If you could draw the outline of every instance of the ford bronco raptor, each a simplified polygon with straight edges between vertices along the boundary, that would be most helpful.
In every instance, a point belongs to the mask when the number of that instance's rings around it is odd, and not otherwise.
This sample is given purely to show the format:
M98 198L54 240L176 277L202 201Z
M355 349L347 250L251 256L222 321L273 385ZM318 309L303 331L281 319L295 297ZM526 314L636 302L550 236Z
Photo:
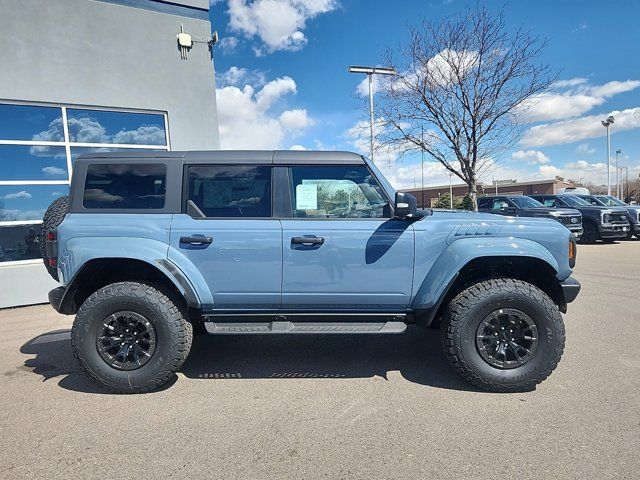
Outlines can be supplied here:
M413 196L395 191L369 160L355 153L295 151L214 151L210 152L161 152L93 154L76 160L69 197L56 200L45 214L43 230L43 257L48 270L62 285L49 293L51 306L60 313L76 315L71 332L73 353L88 377L116 392L145 392L158 388L173 377L187 357L195 330L215 334L399 334L410 324L425 326L440 322L443 351L457 372L477 387L492 391L508 392L530 390L552 373L564 350L565 330L561 314L578 294L581 285L570 276L576 260L576 238L560 223L546 218L516 218L474 213L420 211Z

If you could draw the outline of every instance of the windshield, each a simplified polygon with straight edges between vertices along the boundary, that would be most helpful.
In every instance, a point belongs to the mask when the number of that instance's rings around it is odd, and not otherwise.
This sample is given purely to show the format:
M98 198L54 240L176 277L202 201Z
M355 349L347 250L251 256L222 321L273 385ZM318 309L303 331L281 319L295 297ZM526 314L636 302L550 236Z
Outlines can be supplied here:
M526 196L518 196L516 197L510 197L509 199L520 208L533 208L544 207L541 203L534 199Z
M601 196L597 196L595 197L605 205L608 206L626 206L628 205L624 202L612 196L608 196L605 195Z
M560 197L563 200L568 204L573 207L587 206L591 206L591 204L587 201L579 197L571 195L564 195Z

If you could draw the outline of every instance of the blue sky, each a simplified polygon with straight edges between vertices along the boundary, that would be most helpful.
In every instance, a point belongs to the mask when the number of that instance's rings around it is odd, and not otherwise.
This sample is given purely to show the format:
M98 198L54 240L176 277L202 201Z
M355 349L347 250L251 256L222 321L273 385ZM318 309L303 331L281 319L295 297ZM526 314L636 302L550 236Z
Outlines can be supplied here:
M358 128L367 117L357 88L364 77L347 73L349 64L380 64L382 50L407 42L407 27L424 18L428 19L453 14L469 3L462 0L419 1L414 0L211 0L210 18L221 39L214 51L222 148L274 148L343 149L367 152L367 135ZM610 2L592 0L485 1L487 8L496 11L503 6L508 27L522 25L550 40L541 60L560 71L559 82L530 112L528 128L520 143L500 158L493 159L496 165L483 180L516 178L520 180L551 178L555 175L602 184L606 181L605 129L598 122L613 112L617 119L612 128L612 153L621 148L620 165L629 167L630 175L637 178L640 172L640 70L637 65L637 47L640 43L640 2L633 0ZM381 166L396 187L412 187L420 178L419 159L406 157L396 163L392 153L381 159ZM448 184L448 175L431 160L426 169L426 185Z

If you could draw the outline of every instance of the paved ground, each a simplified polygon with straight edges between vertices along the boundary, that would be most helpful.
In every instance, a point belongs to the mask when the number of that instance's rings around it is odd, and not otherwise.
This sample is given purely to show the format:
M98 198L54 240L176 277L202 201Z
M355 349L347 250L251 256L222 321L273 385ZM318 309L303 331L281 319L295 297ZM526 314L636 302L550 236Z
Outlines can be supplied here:
M69 330L72 318L56 315L46 306L0 311L0 475L4 478L238 478L300 479L317 478L582 478L639 478L640 463L640 246L638 242L580 247L576 277L583 283L583 292L566 317L568 344L559 369L533 393L501 395L477 392L458 379L441 356L435 332L413 330L402 336L374 337L200 337L176 382L163 391L141 396L105 395L77 370L70 352Z

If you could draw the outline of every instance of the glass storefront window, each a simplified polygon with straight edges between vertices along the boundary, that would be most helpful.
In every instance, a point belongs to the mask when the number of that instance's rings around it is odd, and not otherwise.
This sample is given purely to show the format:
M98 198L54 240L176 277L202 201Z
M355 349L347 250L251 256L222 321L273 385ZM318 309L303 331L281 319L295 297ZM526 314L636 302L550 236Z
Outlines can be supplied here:
M82 154L115 151L146 152L156 150L168 150L166 122L166 115L160 112L147 113L84 108L73 108L62 105L52 106L0 103L0 263L21 260L40 259L38 235L44 213L53 200L69 193L69 183L75 159ZM153 195L158 196L156 203L151 202L148 208L160 208L155 205L163 202L163 183L153 181ZM63 120L66 116L67 120L66 129Z
M72 109L67 109L67 113L70 141L78 143L125 144L142 145L155 145L162 146L166 145L164 115L154 114Z
M0 262L15 261L37 259L41 259L40 246L40 238L41 224L28 224L26 225L0 225Z
M63 142L64 138L62 119L62 111L60 107L50 107L23 105L0 104L0 140Z
M44 214L47 208L55 199L68 194L69 189L68 185L0 185L0 222L8 222L42 220Z
M0 180L49 181L69 180L67 165L66 151L64 146L52 146L0 145Z

